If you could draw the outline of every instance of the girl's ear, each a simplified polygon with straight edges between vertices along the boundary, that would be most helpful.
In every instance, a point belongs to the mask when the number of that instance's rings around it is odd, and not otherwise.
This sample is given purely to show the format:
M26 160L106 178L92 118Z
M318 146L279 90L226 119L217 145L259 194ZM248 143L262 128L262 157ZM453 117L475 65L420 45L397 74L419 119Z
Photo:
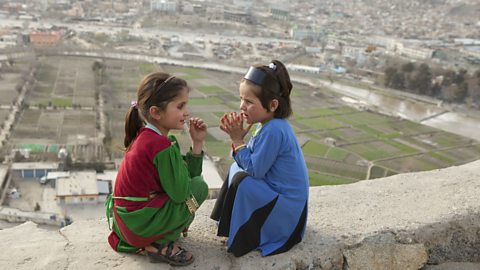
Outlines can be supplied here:
M157 120L158 120L162 119L163 115L162 111L156 106L151 106L149 109L149 113L151 118Z
M277 99L274 99L270 101L269 107L269 111L274 112L275 112L275 111L278 107L279 103Z

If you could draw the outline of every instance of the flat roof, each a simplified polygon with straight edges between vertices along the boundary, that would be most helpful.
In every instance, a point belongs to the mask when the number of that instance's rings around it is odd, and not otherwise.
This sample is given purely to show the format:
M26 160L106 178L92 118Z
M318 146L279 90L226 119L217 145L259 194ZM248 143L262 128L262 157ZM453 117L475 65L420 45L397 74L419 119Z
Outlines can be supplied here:
M97 181L97 187L100 195L101 194L109 194L110 192L109 186L108 182L104 181Z
M118 172L115 170L104 170L104 172L102 173L97 173L96 178L97 176L97 180L111 181L113 186L115 183L116 177Z
M67 177L71 174L70 173L69 171L50 171L52 172L48 172L46 178L49 179L56 179L62 177Z
M105 180L112 181L112 184L115 183L115 179L117 178L117 173L119 172L112 170L106 170L102 172L104 173L97 173L97 179L100 180Z
M17 162L12 164L12 170L16 170L35 169L47 169L54 170L58 169L58 163L56 162Z
M81 171L79 172L72 172L69 177L61 177L56 180L56 196L77 196L94 195L98 195L98 191L97 180L95 171Z

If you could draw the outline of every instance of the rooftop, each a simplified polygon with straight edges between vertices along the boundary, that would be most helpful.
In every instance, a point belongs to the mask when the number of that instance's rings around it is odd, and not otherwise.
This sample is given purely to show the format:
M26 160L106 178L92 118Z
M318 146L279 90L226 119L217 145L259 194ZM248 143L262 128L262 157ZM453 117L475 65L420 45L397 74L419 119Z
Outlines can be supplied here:
M98 195L98 191L96 173L95 171L82 171L78 172L71 172L70 177L58 178L56 184L57 197L60 196L67 196L90 195Z
M45 169L54 170L58 169L58 163L56 162L17 162L12 164L12 170L18 170L37 169Z

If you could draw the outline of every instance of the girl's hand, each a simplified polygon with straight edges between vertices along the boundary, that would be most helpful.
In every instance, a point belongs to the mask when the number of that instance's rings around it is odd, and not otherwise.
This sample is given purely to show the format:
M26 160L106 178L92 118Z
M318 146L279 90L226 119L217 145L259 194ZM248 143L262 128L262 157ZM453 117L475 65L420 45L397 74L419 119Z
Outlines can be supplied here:
M189 119L189 133L193 144L203 144L203 142L207 133L207 124L201 119L197 117L194 117Z
M244 121L243 116L235 112L231 112L223 115L220 121L220 129L229 135L234 144L240 143L239 144L243 143L243 140L245 136L249 131L253 124L249 124L248 126L244 127Z

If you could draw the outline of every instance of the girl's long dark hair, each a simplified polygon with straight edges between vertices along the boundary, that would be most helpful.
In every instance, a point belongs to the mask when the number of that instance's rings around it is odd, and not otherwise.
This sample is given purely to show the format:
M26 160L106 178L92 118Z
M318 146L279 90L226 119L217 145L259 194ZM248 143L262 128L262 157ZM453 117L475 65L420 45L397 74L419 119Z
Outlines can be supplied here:
M132 104L125 117L125 132L124 145L127 150L135 139L139 130L144 126L145 122L149 120L149 110L151 106L157 106L160 110L164 110L169 102L178 95L179 92L184 89L189 89L186 81L182 79L174 77L167 73L159 72L155 72L145 76L142 80L137 90L137 97L136 104Z

